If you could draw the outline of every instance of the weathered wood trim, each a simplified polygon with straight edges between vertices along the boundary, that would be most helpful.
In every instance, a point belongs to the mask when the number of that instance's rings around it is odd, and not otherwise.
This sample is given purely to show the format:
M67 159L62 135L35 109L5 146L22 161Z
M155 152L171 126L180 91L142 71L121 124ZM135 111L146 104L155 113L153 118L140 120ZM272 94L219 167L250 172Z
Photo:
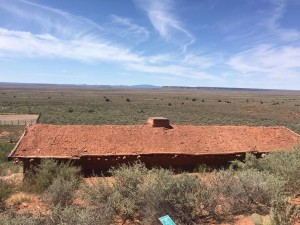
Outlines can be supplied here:
M79 161L80 157L63 156L15 156L15 158L24 159L70 159L74 160L78 159Z
M38 118L36 120L36 124L38 124L41 116L41 111L38 115Z
M26 126L24 131L22 135L17 143L13 149L10 153L7 158L9 159L7 160L12 160L13 156L13 155L20 144L23 138L26 134L27 132L27 127L29 126Z
M247 153L259 154L269 153L271 152L266 151L262 152L254 151L244 151L242 152L236 152L216 153L212 154L208 153L202 154L193 154L173 153L153 153L129 154L104 154L98 155L94 154L88 155L88 154L77 156L26 156L19 156L16 158L23 159L65 159L78 160L82 158L96 158L111 157L115 158L116 157L122 157L126 156L130 157L157 156L161 155L162 156L182 156L186 157L203 156L203 157L210 156L208 157L215 156L238 155L241 155Z
M95 154L85 154L80 156L80 158L85 157L108 157L113 156L111 157L129 156L145 156L158 155L162 155L164 156L169 155L188 156L205 156L224 155L236 155L248 153L268 153L269 151L260 152L256 151L244 151L240 152L227 152L215 153L215 151L212 155L212 153L197 153L193 154L181 153L174 152L156 153L137 153L131 154L133 153L123 154L103 154L99 155Z

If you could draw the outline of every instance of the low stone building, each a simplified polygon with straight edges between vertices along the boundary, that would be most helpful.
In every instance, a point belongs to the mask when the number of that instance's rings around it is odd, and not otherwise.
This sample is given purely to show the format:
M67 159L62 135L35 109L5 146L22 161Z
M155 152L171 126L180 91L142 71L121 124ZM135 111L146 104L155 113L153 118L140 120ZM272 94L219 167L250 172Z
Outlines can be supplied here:
M269 127L227 126L203 126L171 125L163 118L153 118L147 121L151 124L145 125L128 125L124 126L116 125L58 125L38 124L27 126L23 135L8 157L16 162L23 161L24 171L31 166L39 163L41 159L50 158L61 160L70 160L76 165L81 167L83 173L87 174L95 172L96 173L108 170L112 166L116 166L123 163L130 163L138 160L144 163L149 167L161 167L188 170L192 170L200 164L206 164L212 166L222 166L234 159L243 159L246 152L252 152L258 155L279 150L286 150L291 149L296 146L300 139L299 135L283 126Z

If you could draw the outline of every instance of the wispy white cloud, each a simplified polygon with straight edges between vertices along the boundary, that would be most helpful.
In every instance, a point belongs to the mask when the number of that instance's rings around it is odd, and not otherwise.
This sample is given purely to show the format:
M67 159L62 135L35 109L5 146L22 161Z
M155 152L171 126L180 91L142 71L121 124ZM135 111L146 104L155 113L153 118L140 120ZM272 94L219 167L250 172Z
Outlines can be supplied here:
M228 64L234 69L244 74L258 74L272 78L281 79L296 77L300 77L300 47L286 45L285 46L259 45L237 54L232 56L228 62Z
M183 57L182 63L187 64L185 65L193 66L204 69L205 68L209 68L216 65L223 63L223 58L220 54L206 55L201 55L189 53Z
M13 31L1 28L0 29L0 55L23 57L46 57L65 58L83 61L98 61L131 62L140 62L143 60L139 55L131 53L129 49L115 46L105 42L93 41L84 38L71 40L62 40L48 34L42 35L36 35L29 32Z
M168 62L176 61L176 57L173 55L169 54L165 53L167 54L159 54L155 55L147 56L147 62L151 64L159 64L157 65L162 64Z
M258 79L258 77L262 80L277 83L278 87L280 87L280 82L290 80L300 80L300 46L295 41L300 39L300 33L297 29L287 28L282 26L282 21L286 15L287 6L291 1L283 0L264 0L268 3L268 7L261 9L255 23L249 23L249 21L245 20L243 25L250 24L247 36L238 36L240 35L238 31L232 30L231 31L235 37L240 37L237 39L248 43L245 45L239 47L244 49L239 52L232 54L227 61L227 65L234 69L235 77L236 80L244 80L244 78L238 76L239 73L249 81L250 79L253 84L257 83L257 86L260 86ZM268 84L263 85L268 86Z
M129 63L125 65L128 69L134 70L147 73L158 74L167 74L180 77L185 77L200 80L204 80L217 81L221 79L217 77L202 71L199 71L197 68L193 67L189 67L181 65L177 65L173 64L169 65L160 65L162 66L153 65L138 63Z
M56 59L61 58L77 60L85 62L108 62L117 63L127 69L134 71L174 76L191 78L199 80L216 80L218 79L214 76L202 71L200 65L203 68L210 66L212 62L204 57L188 56L186 59L187 62L181 61L180 58L174 57L170 55L162 55L144 56L132 53L129 49L114 46L107 43L92 42L89 40L80 39L72 40L62 40L48 34L42 35L36 35L29 32L13 31L1 28L0 29L0 57L14 57L18 58L25 57L38 58L43 57Z
M221 31L228 34L226 38L227 41L238 41L241 43L245 43L249 44L254 43L286 43L295 41L300 40L300 30L294 27L284 27L282 23L288 15L287 8L297 3L295 3L290 0L263 0L262 2L265 7L261 7L259 10L249 13L245 16L241 15L237 20L235 15L229 20L223 20L217 25ZM257 2L253 1L248 1L249 7L258 6Z
M96 23L84 17L74 15L64 11L35 3L25 0L21 0L17 1L7 1L1 2L0 7L13 15L14 15L14 19L19 19L22 23L24 29L35 27L36 33L50 33L61 38L78 38L89 35L89 36L93 36L93 33L97 31L103 31L102 27Z
M286 16L287 8L288 4L295 4L288 0L265 0L270 3L270 8L269 10L265 10L265 15L262 20L259 24L263 29L267 29L265 31L267 38L274 37L276 37L278 42L279 41L288 42L300 40L300 31L294 28L287 28L282 26L281 24L281 20Z
M146 11L148 17L151 23L155 29L165 40L174 42L181 45L183 51L186 51L187 47L195 42L195 39L191 33L184 27L183 23L178 20L174 12L175 12L174 1L172 0L163 0L165 1L155 0L149 1L135 0L135 3L145 11Z
M283 15L285 11L286 4L286 0L266 0L272 4L274 9L272 10L270 15L268 17L266 21L266 24L267 22L269 28L273 28L273 29L277 28L278 24L277 24L280 19Z
M262 24L266 26L269 31L276 35L283 41L293 41L300 40L300 31L296 29L290 28L283 28L280 24L280 20L285 16L287 4L290 2L287 0L268 0L271 4L273 7L273 11L272 9L270 14L269 12Z
M102 27L93 21L83 17L74 15L67 12L25 0L21 0L14 2L3 2L0 7L13 15L14 18L22 20L23 25L21 30L25 29L26 31L21 31L16 28L15 30L2 28L0 26L0 55L8 57L49 57L73 59L88 62L104 61L125 62L139 62L143 59L137 54L132 53L129 48L110 42L101 37ZM34 31L28 31L34 25ZM28 23L29 28L25 28Z
M131 33L141 36L144 38L148 38L150 34L150 33L145 27L135 24L131 19L122 17L115 15L111 15L111 20L112 18L113 23L117 24L126 28L123 32L124 32L125 32L125 35L124 34L121 36L126 37L127 36L126 34ZM120 33L120 30L119 31Z
M44 58L67 59L75 60L83 62L108 62L113 63L125 68L130 71L137 72L152 73L157 75L174 77L184 77L201 80L217 80L216 76L203 71L214 64L212 57L178 51L164 53L148 54L135 52L129 47L107 40L101 35L105 26L99 25L88 19L83 17L79 17L66 12L49 7L30 2L26 0L21 0L21 6L14 4L7 3L0 7L11 13L16 17L26 20L31 25L34 23L39 26L34 31L27 29L24 31L16 29L0 28L0 58ZM176 32L184 36L183 41L180 43L184 49L194 41L192 35L184 29L183 25L172 16L167 5L162 4L161 6L153 6L152 15L153 20L156 27L164 38L172 40ZM130 19L112 15L113 22L128 28L132 32L145 37L149 37L149 31L145 28L136 24ZM159 28L160 19L163 25ZM156 2L155 4L159 5L162 3Z
M163 54L159 54L150 56L147 56L146 59L147 63L151 64L160 65L164 65L167 63L174 63L175 65L187 67L193 67L198 69L199 70L207 69L219 64L223 64L224 60L221 54L213 53L215 54L209 54L193 52L190 51L185 53L171 52Z

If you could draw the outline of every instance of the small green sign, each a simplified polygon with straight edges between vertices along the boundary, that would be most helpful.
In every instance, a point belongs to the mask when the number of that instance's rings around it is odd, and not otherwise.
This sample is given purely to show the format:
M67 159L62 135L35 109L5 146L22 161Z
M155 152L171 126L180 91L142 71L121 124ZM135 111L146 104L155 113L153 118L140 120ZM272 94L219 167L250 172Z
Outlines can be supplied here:
M172 219L167 215L159 218L160 222L164 225L176 225Z

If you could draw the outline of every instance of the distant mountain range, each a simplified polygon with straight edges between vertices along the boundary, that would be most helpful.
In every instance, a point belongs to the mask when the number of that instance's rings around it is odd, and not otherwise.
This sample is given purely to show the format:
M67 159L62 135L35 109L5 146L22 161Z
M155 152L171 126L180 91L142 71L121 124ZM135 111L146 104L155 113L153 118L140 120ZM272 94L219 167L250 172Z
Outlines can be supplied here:
M35 88L43 88L58 89L62 88L71 89L83 88L84 89L111 89L153 89L162 88L159 86L145 84L135 85L97 85L77 84L54 84L34 83L16 83L4 82L0 82L0 87L9 88L22 88L26 89Z
M54 84L32 83L16 83L4 82L0 82L0 88L13 89L13 88L30 89L37 89L41 88L41 89L45 88L54 89L174 89L179 89L183 90L185 89L190 90L188 89L195 90L226 91L294 91L292 90L282 90L270 89L248 88L239 88L217 87L198 87L176 86L159 86L146 84L132 85L98 85L76 84ZM296 91L298 90L293 90Z

